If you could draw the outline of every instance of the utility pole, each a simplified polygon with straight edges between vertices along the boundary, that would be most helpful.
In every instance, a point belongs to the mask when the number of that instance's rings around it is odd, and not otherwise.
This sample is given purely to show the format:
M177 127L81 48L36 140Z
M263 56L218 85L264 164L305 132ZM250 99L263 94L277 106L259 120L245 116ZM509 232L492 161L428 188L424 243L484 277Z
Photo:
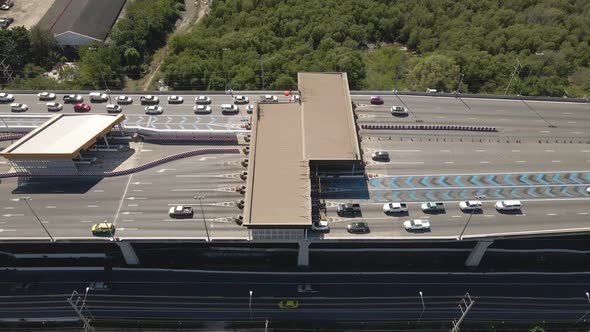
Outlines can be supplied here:
M504 95L507 95L508 91L513 80L516 74L518 74L518 73L520 69L520 62L518 58L517 59L517 63L514 67L514 69L511 76L510 80L507 87L506 87Z
M7 57L5 57L0 60L0 70L2 73L2 78L8 83L12 81L12 76L13 72L8 64L5 64L6 58Z
M456 91L457 94L460 94L460 90L461 88L464 76L464 74L461 74L460 77L460 79L457 90Z
M30 197L19 197L21 198L11 199L13 201L24 201L27 206L46 233L50 239L51 242L55 242L55 240L50 233L46 227L36 213L29 203L31 199Z
M84 316L82 312L83 307L85 303L83 302L79 307L78 304L80 302L81 298L80 294L76 291L74 290L72 294L67 300L68 302L82 321L84 324L84 331L95 331L95 330L90 324L90 319ZM75 302L73 301L74 297L76 297Z
M471 212L468 219L463 228L458 238L457 238L458 240L462 240L462 237L475 211L475 209L471 209ZM476 200L485 199L486 196L484 195L480 195L482 196L476 196Z
M453 327L450 331L451 332L457 332L460 330L460 326L462 322L466 316L469 311L475 303L475 300L472 300L469 294L470 293L466 293L461 300L458 306L461 311L462 314L459 320L454 320L452 321Z
M422 309L418 322L420 322L423 316L425 309L425 305L423 297L423 292L421 291L419 291L419 293L422 305Z
M199 200L200 204L201 214L202 212L202 218L206 232L207 240L209 242L211 242L207 224L206 221L202 204L202 200L203 198L204 200L205 196L194 196L194 198Z
M264 74L263 61L263 56L261 53L261 61L260 59L261 67L261 76L262 86L262 90L266 89L265 88Z

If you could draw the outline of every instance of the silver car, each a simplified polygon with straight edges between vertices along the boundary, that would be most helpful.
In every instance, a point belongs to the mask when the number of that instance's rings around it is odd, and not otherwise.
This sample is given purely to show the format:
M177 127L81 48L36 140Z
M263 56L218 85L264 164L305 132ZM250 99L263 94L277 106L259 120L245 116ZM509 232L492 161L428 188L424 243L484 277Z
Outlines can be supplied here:
M195 115L196 114L210 114L212 111L211 107L206 105L196 105L193 107Z
M211 98L207 96L203 96L201 95L196 97L195 98L195 103L201 105L210 104L211 102Z
M28 110L28 106L26 104L18 103L12 103L11 106L11 111L14 112L24 112Z
M59 103L55 102L48 102L50 103L46 103L47 109L48 111L53 112L61 111L63 109L63 105Z
M149 106L145 107L145 114L154 115L159 115L163 113L163 108L160 106Z

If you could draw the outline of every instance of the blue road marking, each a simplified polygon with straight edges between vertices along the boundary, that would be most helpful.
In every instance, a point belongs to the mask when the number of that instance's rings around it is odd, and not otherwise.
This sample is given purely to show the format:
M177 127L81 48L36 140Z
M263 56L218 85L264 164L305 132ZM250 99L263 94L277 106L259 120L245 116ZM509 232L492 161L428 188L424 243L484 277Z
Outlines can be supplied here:
M479 177L477 176L471 176L471 178L467 181L475 185L476 186L481 186L481 183L480 183L475 180Z
M563 187L560 192L563 195L565 195L569 197L573 196L568 192L569 187L568 189L568 187Z
M519 188L515 188L511 189L510 193L510 197L521 198L522 196L518 194Z
M394 194L393 195L392 200L395 201L399 201L399 195L402 193L397 191L392 193Z
M544 174L540 173L542 174L537 174L535 178L535 181L543 184L545 185L549 184L544 180Z
M433 195L433 192L431 191L427 191L425 195L425 197L426 197L428 201L434 201L436 200Z
M409 187L413 188L414 186L411 182L411 181L413 178L413 176L409 176L411 177L408 177L404 183L405 183L407 187Z
M466 195L467 190L463 189L465 190L461 190L459 194L463 199L468 199L471 197L467 196Z
M505 181L508 185L512 186L515 186L516 184L511 180L512 174L508 174L504 176L504 183Z
M586 193L586 189L587 188L583 187L579 186L581 187L577 187L577 193L584 195L588 195L587 191Z
M581 183L580 179L577 178L577 174L579 173L570 173L567 178L572 182L577 183Z
M409 196L411 200L415 201L417 200L416 196L416 192L414 191L413 191L409 193Z
M528 196L531 196L536 198L539 197L539 196L534 193L536 188L529 188L526 192Z
M451 191L449 190L447 190L443 192L443 195L446 200L452 200L452 198L450 194Z
M585 173L584 177L586 181L590 181L590 173Z
M552 180L554 182L556 182L560 184L565 184L565 182L564 182L560 179L561 173L557 173L553 175Z
M518 178L520 182L525 183L528 185L532 185L532 183L530 183L527 179L528 173L525 173L523 174Z
M420 185L421 184L425 187L430 187L430 183L429 185L428 180L430 177L428 176L423 177L420 181Z
M462 176L456 176L454 180L454 184L455 182L458 186L463 187L465 186L461 181Z
M483 196L486 192L488 190L483 189L479 189L476 193L476 196Z
M450 186L444 181L446 178L446 176L441 176L437 181L438 184L442 186L446 187Z
M497 176L494 175L489 175L487 178L488 183L489 183L495 186L500 186L500 184L495 181L495 177Z
M505 197L501 194L500 193L501 189L493 189L495 190L490 190L490 191L489 195L494 197L495 198L501 198Z
M555 197L555 193L554 195L551 190L553 189L550 187L546 187L544 193L542 193L546 196L553 197Z
M396 177L392 177L388 182L390 187L399 188L399 186L395 183Z

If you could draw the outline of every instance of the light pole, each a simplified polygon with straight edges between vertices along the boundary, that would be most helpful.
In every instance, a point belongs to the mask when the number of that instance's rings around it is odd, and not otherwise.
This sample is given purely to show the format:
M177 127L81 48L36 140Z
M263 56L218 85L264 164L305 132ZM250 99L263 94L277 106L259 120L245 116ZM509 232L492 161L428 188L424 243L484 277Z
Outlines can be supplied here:
M249 306L250 320L254 319L253 318L252 313L252 300L253 292L251 289L249 292Z
M457 238L458 240L462 240L462 237L473 215L475 211L475 209L471 209L471 212L468 219L463 228L458 238ZM480 195L482 196L475 196L475 197L478 201L479 199L483 199L487 196L484 195Z
M194 199L198 199L200 203L200 207L202 215L202 218L204 225L206 231L207 241L210 242L210 237L207 224L206 221L202 204L202 199L206 198L204 197L206 196L194 196Z
M425 310L425 305L423 297L423 295L422 291L419 291L419 293L422 305L422 309L418 322L420 322L422 318L423 314Z
M590 310L586 311L576 322L576 324L583 320L588 314L589 312L590 314ZM588 301L590 305L590 294L589 292L585 292L586 298Z
M33 214L34 215L36 219L45 231L49 237L51 242L55 242L55 240L49 232L34 210L29 203L29 201L32 199L29 197L19 197L21 198L11 199L13 201L24 201L27 206Z
M82 304L80 308L80 310L82 310L85 304L86 299L90 289L90 287L86 287L85 292L85 293Z
M233 98L233 91L231 88L231 83L230 74L228 70L225 69L227 68L223 68L226 75L226 85L228 85L226 90L230 92ZM229 51L232 49L228 48L222 48L222 54L221 52L222 57L221 61L223 67L224 62L223 60L223 56L225 51Z
M97 68L98 70L102 80L105 87L105 92L106 92L109 99L109 104L112 104L110 92L110 89L109 89L106 81L102 72L101 67L102 63L100 63L101 65L97 65ZM97 50L95 47L91 47L88 49L94 52Z

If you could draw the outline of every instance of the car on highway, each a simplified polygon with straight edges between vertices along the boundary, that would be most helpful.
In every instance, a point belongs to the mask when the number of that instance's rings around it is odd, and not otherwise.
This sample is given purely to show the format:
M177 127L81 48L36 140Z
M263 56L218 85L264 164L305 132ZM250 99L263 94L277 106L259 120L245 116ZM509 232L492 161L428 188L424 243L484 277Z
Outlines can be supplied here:
M159 115L163 113L163 108L159 106L151 105L153 106L146 106L144 110L145 110L145 114L154 115Z
M389 161L390 159L389 155L387 151L375 151L371 156L374 161Z
M47 109L48 111L53 112L61 111L63 109L63 105L59 103L55 102L48 102L50 103L46 103Z
M392 106L391 109L391 114L395 116L395 115L402 116L407 116L409 113L407 108L403 106Z
M89 104L81 103L77 103L75 104L74 104L73 108L75 112L87 112L91 110L91 106Z
M28 110L28 106L26 104L18 103L13 103L9 106L11 106L11 111L14 112L24 112Z
M212 109L211 106L205 105L196 105L193 107L195 115L196 114L208 114L212 113Z
M0 29L7 29L14 21L14 19L12 18L0 18Z
M587 187L586 190L586 192L590 194L590 187Z
M337 214L340 215L353 215L357 214L361 212L361 209L360 204L356 203L342 203L337 205Z
M120 105L116 104L107 104L106 107L107 112L110 113L118 113L122 112L122 108Z
M0 10L4 10L6 11L10 9L13 5L13 1L11 0L6 0L8 1L4 1L0 6Z
M182 104L184 101L183 97L176 95L172 95L168 97L167 100L169 104Z
M293 95L290 97L290 101L293 102L299 102L300 100L300 95Z
M429 230L430 228L430 224L428 220L424 219L414 219L412 220L408 220L403 223L404 228L409 231L414 230Z
M319 220L312 223L312 230L319 231L327 231L330 229L329 226L328 222L324 220Z
M88 286L89 290L96 291L110 291L111 289L111 288L110 284L103 282L93 282Z
M211 98L207 96L202 95L198 95L200 96L195 97L195 103L199 105L203 105L210 104L211 102Z
M133 103L133 101L132 97L124 95L119 95L121 96L117 96L116 100L117 104L124 105L128 105Z
M440 202L426 202L421 204L421 207L422 211L426 213L441 212L445 211L445 208L444 203Z
M278 303L278 307L281 309L295 309L299 308L299 301L297 300L283 300Z
M499 201L495 203L495 206L496 210L501 211L511 211L520 210L522 205L520 201L518 200L506 200L504 201Z
M477 211L482 210L482 202L477 200L475 201L468 200L466 201L461 201L459 205L461 210L464 211Z
M63 96L63 102L66 103L79 103L83 102L83 98L81 95L77 94L69 94Z
M239 112L239 108L237 105L229 104L222 104L221 107L222 114L236 114Z
M109 97L107 94L99 92L92 92L90 93L89 94L89 98L90 102L104 102L108 101Z
M249 102L249 98L247 96L239 95L235 95L233 99L235 104L248 104Z
M382 105L384 102L383 98L380 96L374 96L370 97L370 104L377 105Z
M278 102L278 97L274 95L265 95L260 98L261 102Z
M159 99L157 96L151 95L145 95L140 97L140 103L143 105L150 105L159 104Z
M11 94L9 94L4 92L0 92L0 102L13 102L14 100L14 96Z
M177 205L179 206L174 206L169 208L169 216L175 218L183 218L192 217L194 213L193 209L191 206L187 206Z
M384 204L382 208L384 213L388 214L391 213L395 213L408 212L408 207L407 203L401 202L392 202Z
M115 226L111 223L106 222L103 222L95 224L91 227L92 234L96 236L113 236L115 232Z
M251 104L247 106L246 109L247 114L252 114L254 109L254 105L251 105Z
M347 225L347 231L350 233L367 233L370 231L368 223L364 222L355 222Z
M42 93L38 93L37 95L39 99L39 100L43 101L48 100L52 100L56 99L56 95L55 93L47 92L40 92Z

